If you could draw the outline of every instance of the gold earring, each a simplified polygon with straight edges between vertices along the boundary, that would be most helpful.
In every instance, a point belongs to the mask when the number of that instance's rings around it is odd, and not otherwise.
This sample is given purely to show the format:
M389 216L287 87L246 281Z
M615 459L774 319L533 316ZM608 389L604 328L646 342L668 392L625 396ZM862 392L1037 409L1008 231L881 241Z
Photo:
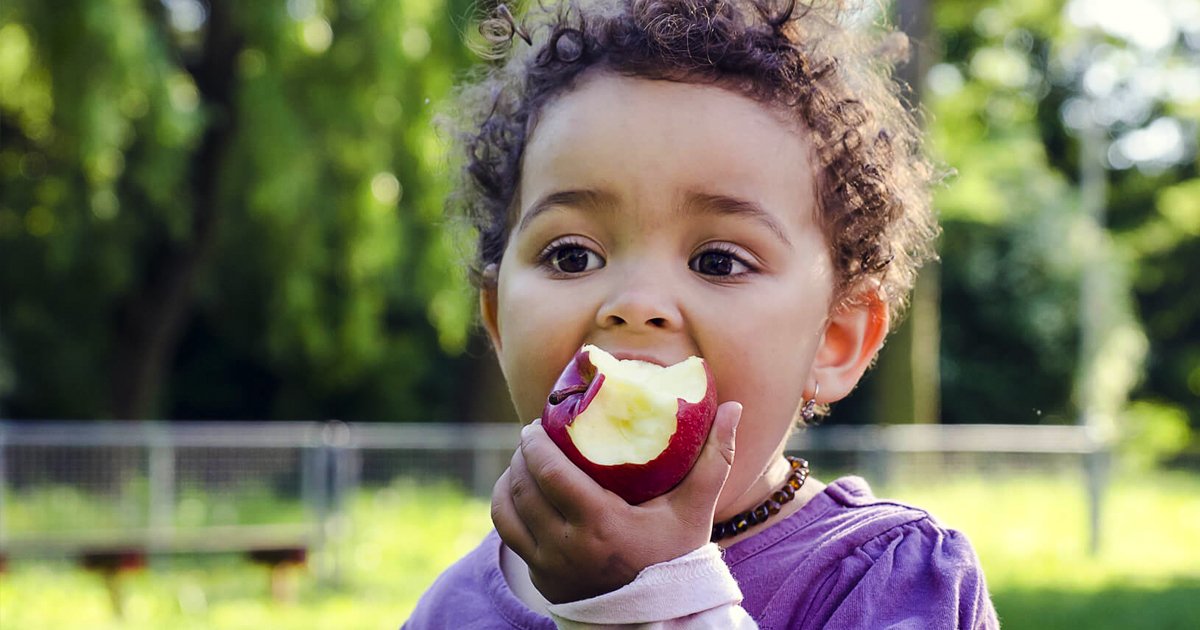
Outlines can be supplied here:
M801 418L805 423L809 423L815 418L815 412L816 400L819 393L819 382L814 387L814 393L812 397L804 401L801 411Z

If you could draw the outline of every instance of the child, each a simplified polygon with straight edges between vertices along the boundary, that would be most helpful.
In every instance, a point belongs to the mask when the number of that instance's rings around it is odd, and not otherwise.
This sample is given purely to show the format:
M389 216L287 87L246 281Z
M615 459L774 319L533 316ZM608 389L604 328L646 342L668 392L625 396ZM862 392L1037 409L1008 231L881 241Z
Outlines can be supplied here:
M700 459L682 483L667 494L634 507L602 488L567 460L535 420L525 427L509 468L495 485L492 512L496 532L439 578L418 604L406 628L539 628L619 625L724 628L989 628L998 626L977 558L963 535L943 528L921 510L874 498L861 478L849 477L823 484L807 477L807 465L782 454L792 427L852 390L879 350L936 232L926 191L933 173L920 155L917 131L891 87L877 52L889 47L844 25L850 11L783 0L599 0L536 8L520 22L503 8L480 32L513 40L513 54L459 94L465 113L466 180L458 197L479 232L478 263L482 317L521 418L537 419L559 372L583 343L594 343L619 357L671 364L693 355L704 356L714 374L722 404Z

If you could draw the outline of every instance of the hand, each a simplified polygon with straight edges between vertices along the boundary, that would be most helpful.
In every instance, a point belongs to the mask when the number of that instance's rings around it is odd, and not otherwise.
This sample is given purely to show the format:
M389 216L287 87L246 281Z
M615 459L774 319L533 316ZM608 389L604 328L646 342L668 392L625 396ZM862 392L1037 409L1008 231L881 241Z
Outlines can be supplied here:
M640 505L633 506L597 484L569 460L546 434L539 420L523 428L519 445L508 468L495 485L492 500L492 519L502 540L527 563L532 583L551 604L575 601L610 592L630 583L643 568L685 555L709 542L716 502L733 462L735 429L743 409L739 403L729 402L720 405L707 441L694 467L676 489Z

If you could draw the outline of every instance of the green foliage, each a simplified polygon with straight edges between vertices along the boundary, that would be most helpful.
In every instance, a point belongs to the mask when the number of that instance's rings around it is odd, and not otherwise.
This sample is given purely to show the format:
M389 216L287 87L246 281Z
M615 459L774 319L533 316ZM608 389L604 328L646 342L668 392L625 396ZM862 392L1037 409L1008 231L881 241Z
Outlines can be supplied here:
M1074 251L1062 246L1073 230L1079 202L1066 177L1051 167L1037 127L1040 95L1048 83L1045 51L1058 19L1052 3L935 3L935 17L945 56L928 77L929 136L934 153L956 172L935 199L945 228L941 244L943 418L958 422L1012 422L1071 421L1073 381L1078 363L1078 289L1081 271Z
M1199 348L1200 297L1183 287L1198 264L1195 156L1172 163L1122 164L1113 157L1125 135L1163 114L1188 117L1196 103L1132 81L1135 100L1147 103L1145 111L1132 107L1120 120L1103 123L1096 151L1109 153L1101 231L1088 218L1079 179L1083 148L1077 127L1068 124L1088 102L1080 75L1090 66L1108 63L1106 55L1144 65L1143 79L1196 61L1195 47L1180 40L1152 53L1076 15L1061 3L976 1L933 3L940 58L926 78L926 106L931 115L928 126L935 153L957 172L936 198L946 226L942 244L942 376L944 417L947 421L1074 422L1084 408L1116 422L1130 397L1169 401L1186 410L1193 427L1200 426L1200 409L1191 403L1200 392ZM1081 339L1080 329L1086 319L1094 337ZM1182 128L1195 135L1198 128L1194 120Z
M1125 462L1135 469L1147 469L1164 464L1184 450L1193 439L1186 410L1175 405L1142 400L1130 405L1121 424L1120 448Z
M434 136L430 113L466 57L441 0L419 2L233 3L208 8L199 24L177 21L166 3L86 2L74 12L20 0L0 6L0 116L5 120L0 151L0 319L20 381L6 405L17 415L92 417L128 412L104 375L118 379L142 366L140 340L164 344L161 367L171 373L162 392L150 392L155 413L170 416L336 417L366 419L419 419L451 412L446 375L458 372L473 305L440 212L446 189L441 145ZM160 338L146 333L178 302L184 312L176 328L167 323ZM182 285L179 297L163 293Z
M88 0L64 7L36 0L0 2L0 407L6 415L32 417L340 418L354 420L452 419L464 415L463 388L481 357L467 358L474 303L463 277L462 237L442 215L450 161L431 121L452 84L472 62L464 42L471 14L491 4L452 0L343 0L207 3L198 18L177 13L184 3ZM1193 156L1171 164L1109 165L1106 232L1098 233L1083 220L1079 183L1081 145L1068 113L1084 91L1075 61L1089 36L1112 54L1180 74L1145 84L1185 82L1198 53L1185 37L1149 55L1113 32L1072 23L1064 2L932 1L934 35L918 44L935 59L922 95L932 149L956 173L936 195L945 228L941 249L941 407L948 422L1070 422L1089 404L1116 418L1127 399L1162 401L1185 411L1194 436L1200 423L1200 294L1192 289L1200 257L1200 170ZM1105 147L1163 116L1184 120L1185 145L1195 148L1200 103L1191 91L1159 89L1139 119L1112 123L1101 134ZM1101 267L1103 312L1079 303L1085 271ZM1080 319L1098 319L1095 347L1081 347Z

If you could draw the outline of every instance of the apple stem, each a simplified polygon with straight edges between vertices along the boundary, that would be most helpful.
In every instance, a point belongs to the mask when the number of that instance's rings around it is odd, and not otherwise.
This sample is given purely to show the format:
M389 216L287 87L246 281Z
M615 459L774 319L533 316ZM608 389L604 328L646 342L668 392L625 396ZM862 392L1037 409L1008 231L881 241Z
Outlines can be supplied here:
M555 405L559 404L572 395L583 393L587 390L589 384L578 384L573 386L551 392L547 400L552 404Z

